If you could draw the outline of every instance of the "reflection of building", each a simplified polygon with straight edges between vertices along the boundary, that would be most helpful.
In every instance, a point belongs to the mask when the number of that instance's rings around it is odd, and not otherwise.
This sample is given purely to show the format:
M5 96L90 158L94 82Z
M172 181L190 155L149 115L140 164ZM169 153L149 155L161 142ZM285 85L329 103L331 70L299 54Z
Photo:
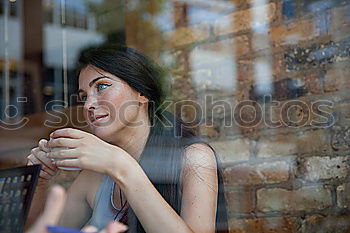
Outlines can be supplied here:
M16 103L16 97L23 95L22 83L23 77L19 71L18 73L18 62L23 59L22 39L23 35L22 30L21 7L22 7L21 1L14 2L8 1L0 1L0 63L0 67L1 71L0 76L0 97L1 99L0 104L1 110L0 115L1 119L4 115L5 106L5 102L7 102L6 106L7 105ZM7 76L9 81L7 88L5 85L5 76ZM8 62L5 63L6 57ZM2 26L6 24L6 27Z
M63 100L63 80L65 71L70 78L74 77L74 69L77 57L82 49L94 44L99 44L104 42L106 36L96 31L96 17L89 9L85 1L62 1L65 5L61 5L61 1L55 0L36 1L43 4L27 9L23 0L16 1L0 1L0 57L1 71L0 76L1 80L0 84L1 100L0 104L1 110L1 118L5 117L4 112L5 106L11 104L16 106L18 111L19 115L40 111L42 111L45 104L52 100ZM40 23L34 24L35 23L25 22L26 16L26 12L32 14L39 16L35 21ZM36 39L29 38L30 31L33 30L32 34L36 33L37 27L41 27L41 32L42 38ZM18 101L17 97L27 97L26 102L29 107L22 107L22 103ZM68 91L71 93L75 88L74 79L68 82ZM15 108L11 108L9 115L12 116L16 113ZM32 58L33 54L40 59L33 61ZM6 80L10 84L6 88ZM32 47L30 53L27 47ZM38 46L38 50L33 52Z
M65 71L70 78L74 78L74 69L78 57L81 50L91 45L103 43L105 37L96 31L96 24L94 14L90 12L83 1L65 1L66 5L62 6L58 0L46 0L44 3L44 14L43 43L43 63L46 68L43 92L45 96L46 103L49 103L46 109L51 109L54 104L62 105L62 103L56 102L64 100L64 81ZM76 88L75 79L68 80L68 93L73 93Z

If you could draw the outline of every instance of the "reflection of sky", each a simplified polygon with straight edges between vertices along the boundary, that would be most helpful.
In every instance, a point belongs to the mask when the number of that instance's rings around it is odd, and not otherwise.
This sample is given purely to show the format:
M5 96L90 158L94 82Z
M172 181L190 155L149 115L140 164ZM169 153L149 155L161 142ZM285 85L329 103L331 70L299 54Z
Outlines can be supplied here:
M198 49L194 50L191 54L191 70L193 71L192 76L193 82L196 87L209 87L215 89L219 89L224 91L228 90L234 90L236 81L236 71L235 60L233 56L228 56L225 51L232 51L233 48L229 48L232 50L226 50L227 48L222 48L222 51L214 51L202 49Z
M230 3L216 2L215 8L212 4L208 4L211 2L205 1L201 1L204 3L198 6L195 4L189 4L187 9L189 20L189 25L199 24L205 22L209 23L213 23L220 17L234 10L234 5ZM171 1L166 1L164 5L162 12L156 16L155 16L154 20L155 24L159 26L162 31L166 31L173 30L175 26L173 20L173 5ZM150 17L144 16L145 19L150 20ZM191 1L182 1L187 2L191 3Z
M269 22L267 22L268 16L269 15L268 8L258 8L257 2L252 2L252 19L251 23L254 34L253 35L253 40L252 42L255 47L261 48L265 48L270 51L270 45L268 37L269 26ZM255 77L257 88L257 94L261 95L265 95L269 94L273 92L272 83L273 79L271 69L270 56L268 55L263 58L257 59L254 65ZM265 5L267 4L267 0L264 0L260 3Z
M257 60L254 67L255 69L255 74L257 89L258 94L261 95L265 95L270 94L273 92L271 83L272 81L271 67L270 62L265 59L261 59Z
M222 12L214 11L210 9L192 6L188 8L189 20L189 24L196 24L204 22L210 23L214 23L216 19L218 19L221 15L222 17Z
M160 13L154 17L154 23L163 31L168 31L174 29L174 25L172 11L173 13L172 4L170 1L166 1L164 4L164 6Z

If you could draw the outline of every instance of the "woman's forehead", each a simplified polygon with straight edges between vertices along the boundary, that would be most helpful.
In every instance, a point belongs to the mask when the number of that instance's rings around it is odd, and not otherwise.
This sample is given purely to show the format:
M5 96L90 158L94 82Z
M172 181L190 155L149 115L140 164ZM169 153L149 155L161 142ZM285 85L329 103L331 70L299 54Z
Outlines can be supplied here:
M101 77L105 76L117 81L121 82L122 80L114 75L108 72L96 67L92 66L87 66L86 68L82 69L79 75L79 86L84 86L88 85L91 81L99 77Z
M94 66L89 65L89 66L86 67L82 69L79 75L79 82L82 81L86 81L87 79L91 79L95 78L99 76L115 76L110 73Z
M123 86L127 85L127 83L123 80L116 76L106 71L101 69L90 65L81 70L78 80L79 84L79 89L82 89L89 88L89 84L94 80L95 80L100 77L107 77L111 80L118 82L119 84Z

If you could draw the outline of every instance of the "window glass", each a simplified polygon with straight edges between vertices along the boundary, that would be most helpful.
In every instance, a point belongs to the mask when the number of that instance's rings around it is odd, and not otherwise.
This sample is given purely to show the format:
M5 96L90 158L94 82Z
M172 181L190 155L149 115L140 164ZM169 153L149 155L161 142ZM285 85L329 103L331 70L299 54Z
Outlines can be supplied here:
M138 50L161 65L166 71L162 81L170 111L189 123L193 129L215 149L223 170L230 232L348 232L350 228L349 202L350 184L348 179L350 166L348 157L350 150L350 91L350 2L338 0L129 0L122 1L104 0L32 0L2 0L0 7L0 169L26 164L26 157L41 138L46 138L55 128L74 127L89 131L82 115L82 105L77 96L78 85L77 60L82 53L94 47L110 44L124 44ZM60 176L58 182L68 187L78 173L68 172Z

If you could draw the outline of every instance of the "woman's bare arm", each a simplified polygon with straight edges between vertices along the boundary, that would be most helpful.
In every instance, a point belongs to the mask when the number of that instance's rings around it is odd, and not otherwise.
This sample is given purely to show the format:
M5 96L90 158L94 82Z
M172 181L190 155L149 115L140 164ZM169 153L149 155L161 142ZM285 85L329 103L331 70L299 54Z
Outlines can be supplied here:
M85 170L83 170L75 180L68 190L67 193L67 198L63 212L59 221L59 225L74 228L82 228L90 218L92 212L92 208L93 202L92 202L97 191L98 187L100 181L102 176L97 173Z
M187 148L185 153L182 186L183 188L181 216L194 232L215 232L215 226L217 203L218 186L217 167L215 155L209 147L203 144L195 144Z
M122 166L112 169L109 174L119 185L126 196L130 205L147 233L161 233L165 232L172 233L192 232L201 233L210 233L215 231L215 222L217 191L217 175L215 155L209 147L203 144L196 144L187 148L185 152L185 170L183 180L183 200L181 212L181 216L177 214L167 202L162 197L150 181L142 169L136 161L131 159Z

